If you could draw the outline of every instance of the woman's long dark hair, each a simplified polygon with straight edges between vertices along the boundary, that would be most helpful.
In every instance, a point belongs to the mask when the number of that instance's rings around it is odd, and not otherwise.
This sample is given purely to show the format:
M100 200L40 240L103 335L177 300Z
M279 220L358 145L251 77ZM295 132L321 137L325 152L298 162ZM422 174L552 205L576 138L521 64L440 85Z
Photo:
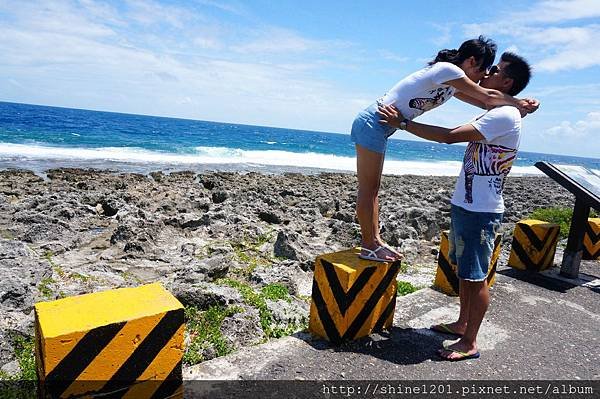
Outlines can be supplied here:
M448 62L458 66L466 59L472 56L479 62L481 63L481 70L487 69L489 67L493 64L496 54L497 46L491 39L487 39L483 36L479 36L477 39L473 39L463 42L459 49L444 49L439 52L434 60L428 63L428 65L432 65L438 62Z

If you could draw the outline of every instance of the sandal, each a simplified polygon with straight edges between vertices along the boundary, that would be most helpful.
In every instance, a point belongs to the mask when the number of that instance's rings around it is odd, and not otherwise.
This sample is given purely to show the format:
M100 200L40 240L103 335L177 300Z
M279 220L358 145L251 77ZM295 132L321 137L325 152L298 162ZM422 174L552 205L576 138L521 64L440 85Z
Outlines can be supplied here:
M459 337L462 337L463 335L453 330L448 324L444 323L439 323L441 324L432 325L429 329L436 332L442 333Z
M371 250L367 248L361 247L361 251L362 252L357 256L361 259L374 261L379 262L383 262L390 263L394 261L393 259L388 259L382 258L377 255L377 252L386 249L386 247L382 246L378 246L375 250ZM367 253L365 254L361 253L365 251Z

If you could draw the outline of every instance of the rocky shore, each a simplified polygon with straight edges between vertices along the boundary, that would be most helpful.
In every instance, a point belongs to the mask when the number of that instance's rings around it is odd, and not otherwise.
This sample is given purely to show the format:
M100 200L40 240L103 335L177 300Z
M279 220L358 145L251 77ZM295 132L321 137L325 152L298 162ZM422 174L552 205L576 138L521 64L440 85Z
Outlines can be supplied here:
M188 307L188 317L194 317L210 309L227 309L219 315L218 332L222 345L209 340L201 341L192 325L186 335L187 344L195 353L186 353L186 364L209 359L225 352L304 329L307 323L314 257L320 254L358 245L360 229L355 219L356 179L353 174L330 174L308 175L289 173L279 175L219 172L198 174L193 172L139 174L77 169L48 170L43 177L24 170L0 170L0 366L5 375L18 374L20 363L16 360L15 343L30 340L33 334L33 303L66 296L159 281ZM405 254L404 268L399 278L417 287L430 285L433 279L440 231L449 227L449 202L455 183L455 177L384 176L380 196L382 237ZM503 229L504 263L515 221L528 216L535 208L554 206L573 206L573 197L547 177L509 177L505 188L506 210Z

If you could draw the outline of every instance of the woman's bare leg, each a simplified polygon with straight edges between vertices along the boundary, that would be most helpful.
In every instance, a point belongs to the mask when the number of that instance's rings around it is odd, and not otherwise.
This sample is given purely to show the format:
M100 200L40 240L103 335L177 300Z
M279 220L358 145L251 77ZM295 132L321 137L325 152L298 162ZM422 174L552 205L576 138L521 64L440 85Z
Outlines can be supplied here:
M358 189L356 210L361 228L362 240L361 246L372 250L376 248L380 245L378 241L379 233L378 210L378 199L377 197L381 179L381 175L384 159L384 154L378 153L356 144ZM378 252L378 256L391 261L395 259L395 255L388 250Z

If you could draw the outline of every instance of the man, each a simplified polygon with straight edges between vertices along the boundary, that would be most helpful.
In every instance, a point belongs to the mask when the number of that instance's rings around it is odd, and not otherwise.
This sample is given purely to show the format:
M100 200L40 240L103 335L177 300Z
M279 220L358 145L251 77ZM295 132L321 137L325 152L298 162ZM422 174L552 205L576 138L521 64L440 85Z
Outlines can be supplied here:
M452 323L432 326L433 330L460 336L460 341L437 351L443 359L452 361L477 358L479 354L476 339L481 324L489 304L489 295L486 278L494 246L495 235L500 227L504 208L502 193L505 179L510 170L519 146L521 129L521 115L518 109L512 106L501 106L491 109L471 123L452 129L422 124L406 119L393 107L380 106L379 112L384 118L380 123L399 128L425 139L443 143L468 142L461 170L451 202L451 222L449 259L458 266L460 309L458 320ZM509 52L502 54L500 64L491 67L489 73L480 83L483 88L495 89L514 96L526 87L531 75L531 68L523 58Z

